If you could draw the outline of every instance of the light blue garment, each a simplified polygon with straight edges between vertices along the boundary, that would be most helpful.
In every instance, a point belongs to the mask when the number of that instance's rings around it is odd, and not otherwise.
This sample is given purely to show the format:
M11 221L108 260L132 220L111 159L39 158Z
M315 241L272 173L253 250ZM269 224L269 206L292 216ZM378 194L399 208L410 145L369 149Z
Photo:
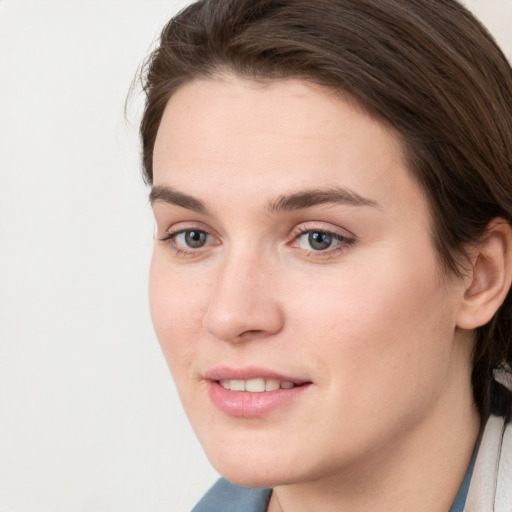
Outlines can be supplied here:
M271 494L271 489L250 489L237 486L222 478L221 477L194 508L191 512L266 512Z

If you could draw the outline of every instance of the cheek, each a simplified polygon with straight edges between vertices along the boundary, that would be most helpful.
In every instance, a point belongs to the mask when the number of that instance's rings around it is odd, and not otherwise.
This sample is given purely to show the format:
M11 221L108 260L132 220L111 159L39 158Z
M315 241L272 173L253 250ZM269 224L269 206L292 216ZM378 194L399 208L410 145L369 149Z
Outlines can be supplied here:
M324 425L338 425L334 430L345 429L355 446L393 433L399 424L403 428L425 416L446 388L451 345L453 336L452 312L442 285L436 284L435 273L401 272L401 277L381 260L379 270L361 269L361 273L354 271L337 282L331 279L328 293L325 287L312 288L307 300L305 294L296 294L294 316L299 320L293 338L300 341L300 351L318 370L315 374L322 389L323 407L333 418Z
M374 374L377 378L407 380L415 372L437 372L448 363L450 344L454 330L454 315L445 286L438 281L437 264L433 259L424 258L419 268L411 264L412 256L406 258L393 254L390 258L380 257L369 264L361 258L360 264L351 266L350 271L337 271L324 282L316 282L307 292L289 294L294 297L295 317L301 319L297 329L303 329L303 335L294 336L319 359L328 361L330 366L348 379L363 380Z
M178 379L181 373L187 372L193 359L196 341L201 328L203 317L207 302L207 284L203 282L199 286L197 281L187 276L186 278L175 268L171 270L163 257L155 251L151 263L149 281L149 298L151 315L156 334L169 367L174 377Z

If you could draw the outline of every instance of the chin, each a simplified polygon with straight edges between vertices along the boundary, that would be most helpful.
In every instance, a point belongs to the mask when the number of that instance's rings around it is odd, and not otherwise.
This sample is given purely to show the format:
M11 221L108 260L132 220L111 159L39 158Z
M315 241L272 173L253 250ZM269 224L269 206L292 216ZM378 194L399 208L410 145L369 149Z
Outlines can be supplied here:
M214 465L215 468L221 475L232 483L242 487L260 489L267 488L271 488L288 483L290 479L281 474L273 468L270 471L268 467L253 468L245 464L240 464L237 466L228 466L224 465L220 467Z
M262 449L260 453L250 454L245 451L239 450L233 445L230 450L226 445L223 451L213 453L207 450L206 453L212 465L218 473L231 482L241 487L256 488L271 488L288 483L293 479L290 470L287 465L286 457L282 455L265 457Z

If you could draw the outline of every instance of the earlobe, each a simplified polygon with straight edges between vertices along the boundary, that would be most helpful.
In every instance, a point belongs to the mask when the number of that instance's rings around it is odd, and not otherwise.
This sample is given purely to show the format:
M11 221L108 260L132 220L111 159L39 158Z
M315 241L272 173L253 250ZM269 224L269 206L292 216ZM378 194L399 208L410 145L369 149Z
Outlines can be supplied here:
M465 291L463 301L457 315L457 327L464 329L471 330L484 325L489 322L505 299L511 286L512 280L512 228L504 219L497 218L490 223L480 244L476 247L472 259L472 269L470 282Z

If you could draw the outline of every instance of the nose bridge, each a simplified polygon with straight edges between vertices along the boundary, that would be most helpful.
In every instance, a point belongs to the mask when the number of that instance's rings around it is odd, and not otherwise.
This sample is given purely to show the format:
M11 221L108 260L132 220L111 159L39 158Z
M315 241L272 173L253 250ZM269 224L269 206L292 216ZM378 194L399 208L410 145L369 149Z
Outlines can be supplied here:
M230 342L236 342L250 337L274 334L280 330L283 318L275 288L272 284L274 278L273 263L261 252L246 247L241 249L228 251L213 282L209 306L203 320L203 327L218 339Z

